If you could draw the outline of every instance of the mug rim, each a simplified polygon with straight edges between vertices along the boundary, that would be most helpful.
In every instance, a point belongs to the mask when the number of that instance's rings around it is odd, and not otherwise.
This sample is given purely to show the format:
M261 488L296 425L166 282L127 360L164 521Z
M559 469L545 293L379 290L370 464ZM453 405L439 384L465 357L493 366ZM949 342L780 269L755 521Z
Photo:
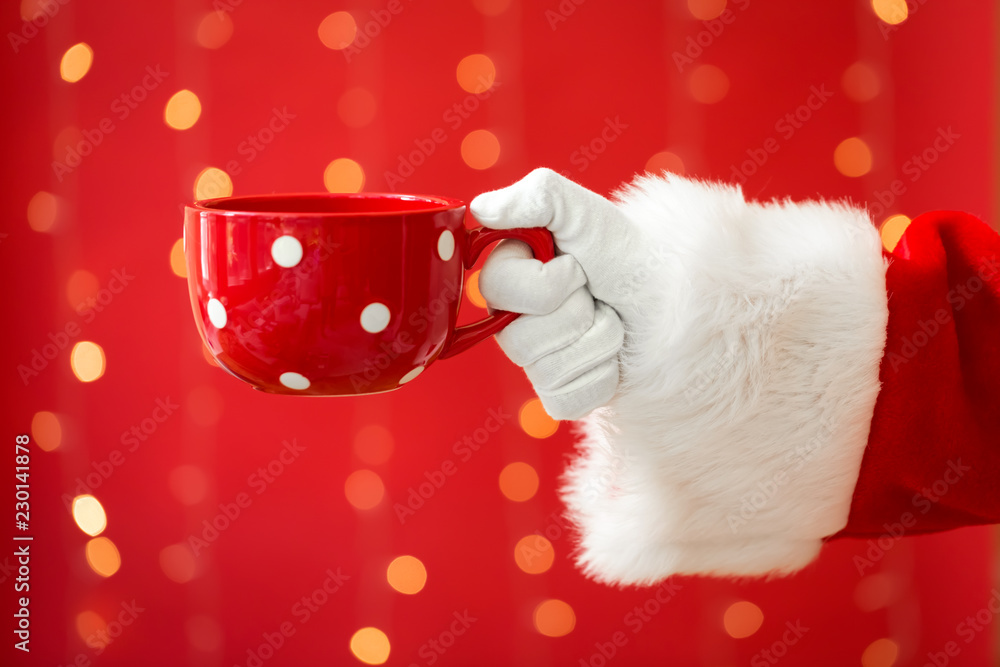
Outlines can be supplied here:
M253 216L260 215L316 218L367 217L385 217L423 213L433 213L456 209L465 205L464 201L450 197L405 193L367 192L350 193L305 192L301 193L272 193L221 197L198 200L185 207L200 212L238 216ZM237 206L241 202L268 200L277 201L293 199L327 199L331 200L354 199L364 200L379 199L388 199L418 202L426 205L393 210L357 211L300 211L256 210L251 206ZM237 204L236 208L220 208L219 205L225 203Z

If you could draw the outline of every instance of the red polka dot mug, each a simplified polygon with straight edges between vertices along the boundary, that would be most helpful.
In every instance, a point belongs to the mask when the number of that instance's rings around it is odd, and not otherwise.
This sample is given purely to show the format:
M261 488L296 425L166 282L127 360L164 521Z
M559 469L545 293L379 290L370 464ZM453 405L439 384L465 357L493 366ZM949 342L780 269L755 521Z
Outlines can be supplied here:
M552 236L546 229L467 229L464 223L466 205L455 199L417 195L360 193L356 194L283 194L221 198L199 201L185 208L184 241L189 291L197 327L210 352L222 368L257 389L272 393L300 395L360 395L394 390L418 377L435 359L453 356L501 330L518 315L497 310L475 324L456 326L465 274L487 246L506 237L528 242L538 260L549 261L554 255Z

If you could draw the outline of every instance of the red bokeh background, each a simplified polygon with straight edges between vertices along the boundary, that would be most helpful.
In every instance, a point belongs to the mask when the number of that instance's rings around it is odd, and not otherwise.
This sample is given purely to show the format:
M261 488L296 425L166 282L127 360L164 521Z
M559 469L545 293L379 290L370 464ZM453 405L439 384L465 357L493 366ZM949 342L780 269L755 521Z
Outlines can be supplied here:
M361 627L377 627L390 639L389 665L773 665L925 665L952 640L962 649L947 665L997 665L997 620L968 636L960 624L998 594L995 530L980 528L897 541L870 566L860 565L871 545L847 539L827 546L818 563L790 579L747 583L683 577L671 593L613 589L585 580L572 564L573 539L561 520L556 488L575 436L569 422L545 439L524 432L518 412L534 396L525 377L491 341L432 368L415 385L390 394L342 399L301 399L257 393L206 362L191 316L185 281L171 270L170 255L197 177L208 166L230 171L234 194L321 191L330 161L348 157L363 168L365 191L400 190L465 198L510 183L537 166L551 166L604 195L646 168L652 157L696 177L733 180L741 169L749 197L846 197L871 206L877 224L891 214L951 208L969 211L996 227L997 24L995 5L975 0L910 2L911 16L894 28L876 18L870 3L729 0L727 22L704 23L692 16L712 1L608 2L602 0L314 1L41 2L53 16L29 24L40 3L5 4L3 66L5 150L0 254L4 291L4 426L9 444L43 411L57 416L62 439L52 452L31 448L30 655L13 650L14 540L2 552L4 665L194 665L334 665L357 665L349 640ZM122 567L109 578L94 573L84 556L87 540L63 502L108 461L121 461L87 489L103 504ZM486 54L496 66L495 84L456 125L446 112L471 96L456 81L456 65L469 54ZM328 49L316 32L326 15L346 10L371 34L354 52ZM549 537L556 557L548 572L528 575L514 563L516 541L539 530ZM516 460L531 465L541 478L538 493L523 503L504 498L496 481L503 467ZM388 562L407 553L426 566L427 585L415 596L398 593L385 581ZM107 371L95 382L81 383L70 368L70 345L86 339L103 347ZM370 469L384 483L385 495L373 509L357 510L344 497L348 475ZM576 627L561 638L538 633L532 611L547 598L572 607ZM166 101L183 88L195 92L203 109L193 128L177 131L163 122ZM834 166L834 149L848 137L860 137L872 151L871 170L848 178ZM463 137L480 129L493 133L501 149L495 165L475 170L462 157ZM403 523L394 509L448 460L456 471ZM119 270L131 278L92 318L77 313L76 304L93 291L77 271L92 273L99 295ZM91 70L74 84L59 78L62 54L81 41L95 53ZM200 21L221 7L234 32L219 48L205 48L195 39ZM190 540L242 494L251 502L194 556ZM728 609L742 600L759 607L764 621L747 637L723 622ZM52 167L108 118L114 125L69 174ZM27 205L40 191L56 196L56 217L45 232L28 225ZM438 129L435 150L401 184L388 177L409 154ZM124 119L114 101L142 83L149 67L164 74ZM289 119L253 158L240 144L267 127L276 109ZM287 441L303 449L263 489L255 472L278 458ZM329 571L347 576L305 620L299 602L322 587ZM907 167L949 129L959 137L924 170ZM471 455L459 445L498 415L503 424ZM36 349L69 342L35 374L24 373ZM364 462L374 434L393 445L388 461ZM845 71L858 60L868 65L868 98ZM5 535L15 536L13 474L0 494L10 500ZM294 630L273 653L259 648L283 626ZM139 609L128 626L113 627L125 604ZM108 645L92 639L103 622L116 635ZM466 298L462 318L468 321L486 312ZM742 604L728 617L755 626ZM800 111L817 89L829 99ZM126 434L156 424L136 445ZM2 469L14 472L13 446ZM466 611L475 622L452 626Z

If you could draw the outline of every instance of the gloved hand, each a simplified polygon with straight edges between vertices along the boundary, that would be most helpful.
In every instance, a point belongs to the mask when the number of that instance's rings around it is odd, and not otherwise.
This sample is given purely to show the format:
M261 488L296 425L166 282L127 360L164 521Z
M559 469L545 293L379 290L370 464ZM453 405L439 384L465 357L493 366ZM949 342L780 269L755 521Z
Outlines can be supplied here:
M554 237L558 257L546 263L533 259L527 245L519 241L503 241L487 258L480 276L479 289L492 308L524 313L495 337L511 361L524 368L547 412L555 419L576 419L607 403L615 394L619 383L619 357L630 312L635 306L631 297L646 253L638 230L613 203L548 169L537 169L509 187L479 195L469 204L473 216L486 227L498 229L521 227L548 227Z

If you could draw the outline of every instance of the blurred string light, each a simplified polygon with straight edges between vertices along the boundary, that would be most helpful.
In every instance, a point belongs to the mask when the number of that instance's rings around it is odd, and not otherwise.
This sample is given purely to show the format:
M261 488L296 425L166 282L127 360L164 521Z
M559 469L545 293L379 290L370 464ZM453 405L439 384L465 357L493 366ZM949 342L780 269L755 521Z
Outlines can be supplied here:
M714 104L719 102L727 96L730 86L730 80L723 70L713 65L704 64L696 67L692 70L689 79L689 88L691 96L697 101L703 104Z
M537 491L539 484L538 474L532 466L523 462L513 462L504 467L499 476L499 486L502 493L506 498L516 502L524 502L533 497Z
M32 438L41 450L46 451L53 451L60 446L62 438L62 428L59 420L57 416L51 412L45 411L39 411L33 417L31 423L31 428Z
M353 441L353 449L356 456L364 462L370 465L379 465L387 462L393 453L394 447L394 439L391 432L384 426L380 424L368 424L360 429L356 434Z
M411 595L418 593L424 588L427 578L426 568L420 560L413 556L403 555L394 559L387 568L386 577L389 584L392 588L401 593Z
M494 86L496 76L496 69L492 60L484 54L471 54L461 59L456 69L456 77L461 88L470 93L484 93Z
M723 616L723 625L728 635L739 640L751 636L757 632L763 623L764 617L763 613L757 605L748 601L738 601L727 608Z
M58 201L55 195L44 191L38 191L31 199L28 204L27 211L27 220L31 229L38 232L46 232L50 231L56 221L58 210Z
M880 234L883 246L887 251L892 252L895 248L911 221L909 217L903 214L896 214L887 218L880 227Z
M89 71L93 62L93 49L83 41L70 47L63 55L60 64L60 75L62 79L68 82L76 82L83 78Z
M196 32L196 40L201 47L212 49L218 49L229 41L233 33L233 24L228 11L218 10L206 13L199 23Z
M324 185L329 192L336 193L349 193L360 192L364 186L365 176L363 168L354 160L347 158L338 158L330 162L324 171L323 179Z
M881 92L881 82L879 76L872 66L859 60L846 68L841 78L841 86L846 95L855 102L866 102L875 98Z
M553 564L555 555L553 546L549 540L539 534L532 534L521 538L514 547L514 559L517 566L527 574L541 574L549 570Z
M183 278L187 278L186 261L183 246L183 238L180 238L175 241L170 250L169 259L171 269L173 273L179 277Z
M23 21L32 21L39 13L44 13L43 4L46 0L21 0L20 7L20 15Z
M487 303L479 289L479 284L480 270L476 270L469 275L465 288L467 297L472 304L480 308L487 308Z
M838 144L834 151L834 164L838 171L848 177L857 178L869 173L872 167L872 153L866 142L857 137L849 137Z
M905 21L908 17L908 8L906 0L871 0L871 5L874 12L879 19L891 25L897 25Z
M103 349L96 343L89 341L80 341L73 346L70 357L70 362L73 373L81 382L93 382L103 376L106 366L106 361Z
M195 125L201 114L202 107L199 99L195 93L187 89L182 89L171 96L165 107L164 114L165 123L171 128L179 130L185 130Z
M903 589L903 583L898 575L887 573L873 573L862 578L854 589L854 602L862 612L872 612L887 607L899 598Z
M77 614L75 621L76 630L80 639L85 641L91 638L97 634L105 632L107 628L107 623L97 612L90 610L85 610Z
M576 620L575 614L571 606L562 600L554 599L548 599L538 604L535 608L533 614L533 623L536 629L540 634L551 637L559 637L567 635L574 629Z
M681 158L675 153L668 151L661 151L650 157L645 166L645 171L654 174L659 174L663 172L670 172L682 175L685 173L685 167Z
M190 645L197 650L208 653L219 650L223 644L224 635L220 623L209 615L199 614L189 618L185 623L185 631Z
M95 497L89 494L84 494L74 498L71 505L73 518L79 528L88 535L95 537L105 530L107 523L107 518L103 506Z
M861 657L861 661L862 667L891 667L895 664L899 654L899 647L897 643L890 639L886 638L881 638L874 641L866 647Z
M500 153L500 143L496 136L489 130L482 129L472 131L463 138L460 150L464 162L473 169L482 170L492 167L498 160Z
M82 142L86 141L82 132L77 128L73 126L66 126L57 134L53 144L53 159L56 161L62 161L66 160L67 154Z
M539 398L533 398L525 402L519 410L518 419L521 427L529 436L540 439L546 438L552 435L558 430L559 422L551 418L545 411Z
M81 306L86 306L89 299L96 299L100 291L100 285L98 279L92 272L82 269L73 272L67 281L66 290L66 295L69 306L75 310Z
M202 170L196 177L194 187L194 197L196 201L199 200L230 196L233 192L233 184L231 178L228 173L219 168L210 166Z
M186 583L192 580L197 572L197 564L190 548L184 544L174 544L161 549L159 556L159 562L161 569L167 578L177 583Z
M383 482L377 473L366 469L362 469L351 473L345 481L344 490L348 502L357 509L366 510L376 507L383 499L385 490Z
M202 468L189 464L182 464L171 471L168 477L168 485L175 498L183 504L189 506L198 504L206 497L209 485L209 477Z
M726 8L726 0L688 0L687 3L689 11L693 17L699 20L705 21L714 19L720 16Z
M355 657L363 663L374 665L384 664L388 660L390 653L390 641L384 632L374 627L364 627L355 632L350 639L350 648Z
M118 571L121 565L121 559L120 554L116 546L109 538L101 536L89 540L85 549L86 560L93 571L104 577L110 577Z
M191 389L185 398L184 403L186 411L197 425L203 427L210 427L216 425L221 419L224 409L224 402L221 392L212 385L204 384Z
M320 41L327 47L334 50L343 50L352 44L357 34L357 25L351 14L345 11L339 11L326 16L319 25L318 32Z
M369 125L375 117L377 105L374 95L364 87L355 87L344 92L338 100L338 115L344 124L352 128L360 128Z
M483 15L491 17L500 15L508 9L512 0L472 0L473 7Z

